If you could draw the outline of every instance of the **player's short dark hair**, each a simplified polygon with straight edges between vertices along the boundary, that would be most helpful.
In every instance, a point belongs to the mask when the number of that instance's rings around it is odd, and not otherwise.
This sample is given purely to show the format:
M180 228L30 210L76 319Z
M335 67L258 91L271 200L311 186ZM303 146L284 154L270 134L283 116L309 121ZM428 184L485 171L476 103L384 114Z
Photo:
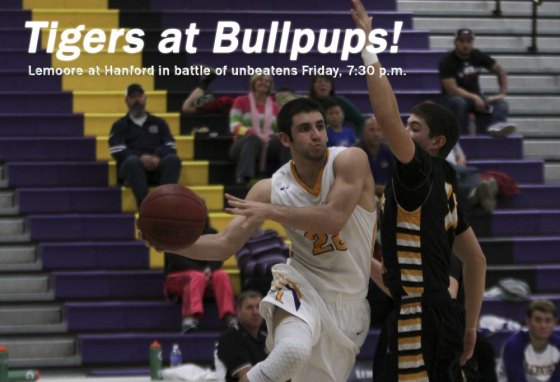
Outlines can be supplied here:
M313 100L308 98L298 98L290 101L284 105L277 116L277 123L279 131L286 134L291 138L291 129L294 116L301 113L320 112L324 121L326 119L324 111L320 104Z
M548 300L534 300L529 304L526 313L527 318L531 318L534 312L538 311L546 313L550 313L556 318L557 316L555 304Z
M410 114L413 114L424 119L430 131L429 133L429 137L434 137L443 135L446 139L445 145L441 147L438 153L438 157L445 159L456 144L459 138L460 132L457 120L454 114L446 107L433 103L421 103L413 107Z
M263 297L261 293L257 291L253 290L246 290L239 295L237 301L237 310L240 310L243 303L246 299L253 298L262 298Z

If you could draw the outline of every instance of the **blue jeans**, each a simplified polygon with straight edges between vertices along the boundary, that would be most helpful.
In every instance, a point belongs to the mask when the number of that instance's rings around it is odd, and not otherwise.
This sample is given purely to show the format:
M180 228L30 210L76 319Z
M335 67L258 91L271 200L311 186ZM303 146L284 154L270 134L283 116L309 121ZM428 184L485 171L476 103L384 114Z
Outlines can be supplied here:
M442 104L450 109L456 117L462 133L467 135L469 132L468 128L469 124L469 113L475 113L476 123L476 134L485 134L487 127L495 123L502 122L506 122L509 114L509 107L507 102L503 99L496 101L491 104L493 111L490 113L480 113L475 111L475 103L471 100L460 96L450 95L445 95L442 100ZM484 99L483 95L480 96Z
M145 169L140 161L139 157L135 155L131 155L122 162L119 167L119 179L125 184L131 187L138 206L142 203L142 201L148 193L148 185L176 184L179 179L181 168L181 160L175 155L170 154L161 159L158 166L155 171L150 172Z

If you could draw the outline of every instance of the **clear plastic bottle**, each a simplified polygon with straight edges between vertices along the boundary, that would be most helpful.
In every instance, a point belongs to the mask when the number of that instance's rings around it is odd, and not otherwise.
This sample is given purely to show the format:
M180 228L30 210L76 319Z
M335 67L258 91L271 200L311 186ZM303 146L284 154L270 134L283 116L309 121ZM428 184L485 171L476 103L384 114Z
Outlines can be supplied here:
M182 353L177 343L176 343L172 345L172 350L170 354L170 366L171 368L181 366L183 361L182 357Z

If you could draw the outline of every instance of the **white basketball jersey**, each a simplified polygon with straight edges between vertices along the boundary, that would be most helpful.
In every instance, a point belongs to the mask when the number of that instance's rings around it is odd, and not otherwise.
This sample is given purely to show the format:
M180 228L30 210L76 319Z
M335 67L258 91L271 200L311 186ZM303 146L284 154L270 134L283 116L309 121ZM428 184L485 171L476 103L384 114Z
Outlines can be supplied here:
M366 298L371 265L377 218L376 212L369 212L357 205L350 217L338 235L334 235L318 232L305 232L288 226L284 226L287 235L291 242L291 257L289 264L298 270L317 291L351 294L358 298ZM327 150L328 159L317 184L313 189L309 189L300 179L291 161L280 168L272 177L272 189L271 198L272 204L300 207L308 207L326 203L328 193L335 180L333 169L333 163L338 154L346 148L340 147L332 147Z

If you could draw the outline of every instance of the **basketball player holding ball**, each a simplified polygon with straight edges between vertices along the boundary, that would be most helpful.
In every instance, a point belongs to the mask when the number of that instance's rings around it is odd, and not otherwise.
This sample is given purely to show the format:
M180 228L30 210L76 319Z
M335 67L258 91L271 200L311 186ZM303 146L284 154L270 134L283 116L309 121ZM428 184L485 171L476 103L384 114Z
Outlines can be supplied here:
M229 206L226 211L237 216L219 234L203 235L191 246L171 251L189 258L223 260L237 252L266 219L271 219L283 225L291 242L291 255L287 264L279 264L273 267L273 280L269 294L263 300L260 310L268 325L267 347L272 350L267 359L253 366L241 380L253 382L270 381L328 381L337 382L347 380L355 362L355 357L366 338L369 328L369 306L366 299L377 219L373 179L365 153L359 148L328 148L325 118L322 110L316 102L308 99L297 99L285 104L277 118L281 143L290 149L292 161L284 165L269 179L261 180L251 188L245 200L227 195Z

